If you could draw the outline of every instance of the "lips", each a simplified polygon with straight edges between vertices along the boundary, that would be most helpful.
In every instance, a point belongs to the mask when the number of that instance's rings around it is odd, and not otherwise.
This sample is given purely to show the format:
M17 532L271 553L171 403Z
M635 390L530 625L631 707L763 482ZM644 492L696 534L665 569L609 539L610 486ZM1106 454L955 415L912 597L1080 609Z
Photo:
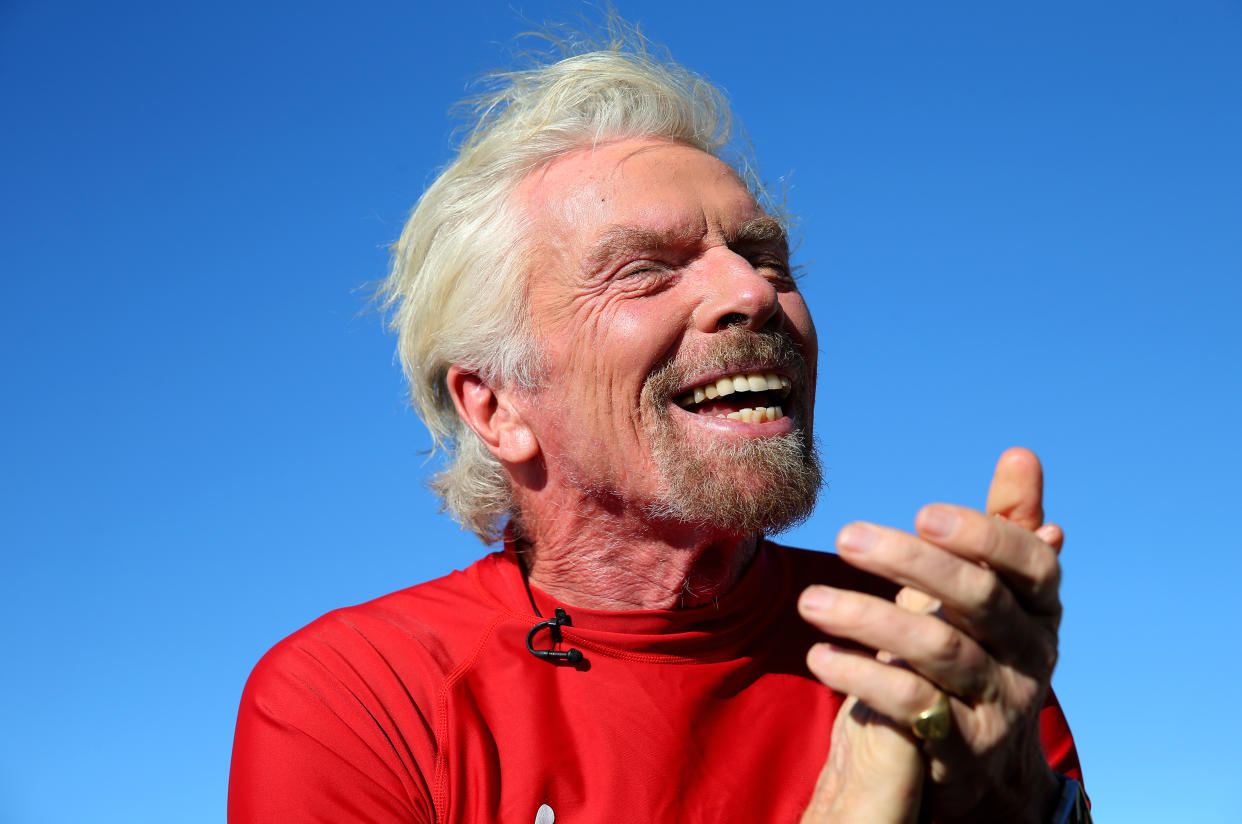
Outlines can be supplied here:
M671 424L671 417L656 410L673 410L700 418L724 418L737 422L768 425L779 420L786 428L799 418L802 404L797 393L809 390L810 382L806 360L792 339L780 331L733 330L710 337L705 347L684 357L666 362L651 373L643 387L644 405L655 413L657 418ZM781 434L774 429L751 434Z

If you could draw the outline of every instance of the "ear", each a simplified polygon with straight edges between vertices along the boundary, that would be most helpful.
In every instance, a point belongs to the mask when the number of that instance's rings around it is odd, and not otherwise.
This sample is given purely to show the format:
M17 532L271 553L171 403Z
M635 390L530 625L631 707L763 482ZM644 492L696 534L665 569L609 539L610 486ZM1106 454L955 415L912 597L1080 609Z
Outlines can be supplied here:
M503 462L515 464L532 460L539 452L539 444L534 434L512 402L509 392L495 390L478 375L454 365L449 367L446 378L447 387L459 415L482 439L490 452Z

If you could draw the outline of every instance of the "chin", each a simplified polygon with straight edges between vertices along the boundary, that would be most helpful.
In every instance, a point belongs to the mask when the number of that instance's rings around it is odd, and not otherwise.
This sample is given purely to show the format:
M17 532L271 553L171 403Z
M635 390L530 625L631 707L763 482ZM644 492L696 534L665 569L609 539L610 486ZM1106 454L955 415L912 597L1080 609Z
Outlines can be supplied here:
M795 430L771 437L732 439L703 446L678 437L660 438L653 455L661 478L661 496L646 507L649 518L737 533L777 533L804 521L813 511L823 479L814 443L800 428Z

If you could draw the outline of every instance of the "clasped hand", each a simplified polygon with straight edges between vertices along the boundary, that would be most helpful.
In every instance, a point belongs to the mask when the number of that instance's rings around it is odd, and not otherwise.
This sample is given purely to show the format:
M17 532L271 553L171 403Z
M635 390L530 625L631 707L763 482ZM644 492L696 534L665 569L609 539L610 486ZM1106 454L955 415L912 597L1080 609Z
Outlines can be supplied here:
M1059 787L1040 748L1038 719L1056 661L1061 607L1059 598L1061 529L1042 523L1042 472L1037 458L1028 450L1010 449L1000 459L988 497L987 513L945 504L924 506L915 520L915 534L870 524L850 524L838 536L839 553L846 562L905 587L894 602L859 592L818 585L807 588L798 604L802 616L834 640L813 646L807 664L824 684L849 696L834 728L829 760L804 821L823 820L915 821L922 803L938 824L972 821L1047 822L1055 806ZM918 741L910 732L910 720L936 703L941 691L948 696L952 728L942 741Z

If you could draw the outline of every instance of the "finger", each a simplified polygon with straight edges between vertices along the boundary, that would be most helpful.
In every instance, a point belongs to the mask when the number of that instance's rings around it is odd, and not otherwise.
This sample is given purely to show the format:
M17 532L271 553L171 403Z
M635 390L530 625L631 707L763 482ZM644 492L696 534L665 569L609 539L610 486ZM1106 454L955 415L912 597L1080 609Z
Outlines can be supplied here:
M1059 554L1063 547L1065 536L1063 530L1059 525L1050 523L1042 526L1035 530L1035 534L1048 544Z
M939 601L926 593L911 587L906 586L899 591L894 599L894 603L908 611L919 614L932 614L939 610L941 605Z
M1041 662L1047 655L1047 646L1053 641L1059 620L1059 606L1052 614L1032 613L1015 597L1008 583L993 570L972 559L967 559L918 537L895 529L856 522L843 529L837 539L840 556L852 565L939 599L944 619L974 638L997 660L1011 662L1032 656ZM1031 540L1038 540L1030 533L979 513L973 513L980 519L1025 535Z
M989 698L992 691L991 683L996 664L978 643L955 626L935 616L912 613L882 598L853 591L823 586L810 586L800 597L798 607L803 618L830 636L847 639L870 649L882 650L877 656L880 663L887 663L896 658L945 690L972 702Z
M924 507L917 515L915 523L918 534L939 546L967 560L984 564L1003 578L1020 602L1037 613L1060 615L1059 597L1060 567L1056 551L1038 536L1017 524L986 516L974 510L946 504L933 504Z
M907 729L915 716L933 706L940 693L939 688L923 677L907 669L879 662L867 654L850 651L825 642L813 646L807 656L807 666L816 677L827 686L844 694L855 696L873 710L893 720L897 726Z
M909 727L898 724L852 696L846 696L833 724L830 751L808 805L800 821L804 824L849 821L913 824L918 820L925 773L923 754Z
M988 494L985 511L989 514L998 515L1029 530L1034 530L1043 524L1043 472L1039 459L1031 450L1015 446L1005 451L998 460Z

